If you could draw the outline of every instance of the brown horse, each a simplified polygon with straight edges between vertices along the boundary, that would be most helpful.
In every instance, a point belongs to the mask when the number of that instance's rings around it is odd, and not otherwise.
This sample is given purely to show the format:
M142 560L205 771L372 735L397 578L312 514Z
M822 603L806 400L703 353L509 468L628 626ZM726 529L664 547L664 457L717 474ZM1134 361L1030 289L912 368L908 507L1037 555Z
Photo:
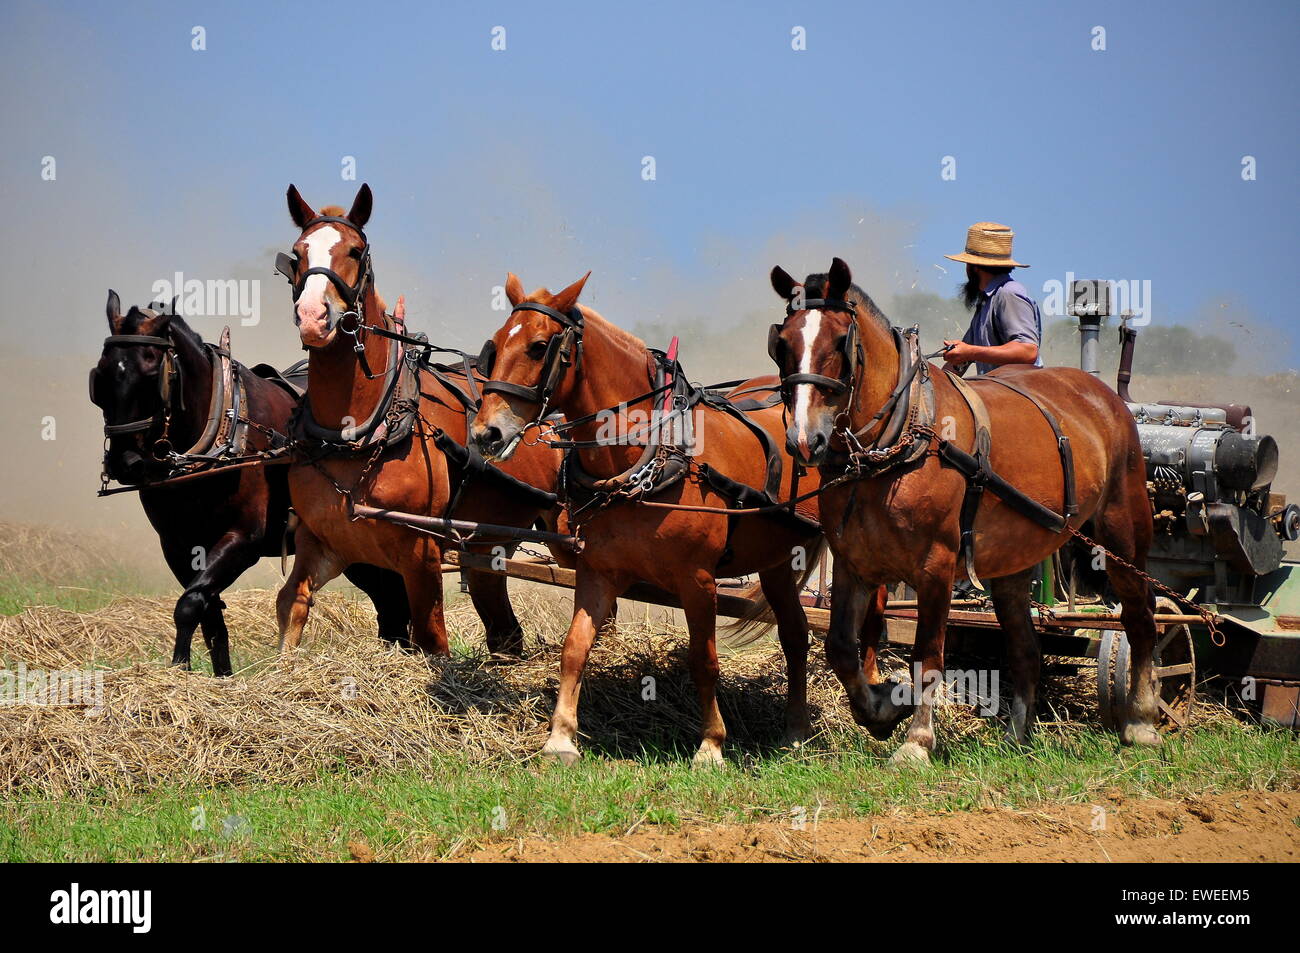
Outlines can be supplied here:
M493 367L471 433L488 458L509 457L528 429L554 407L572 421L562 429L572 437L563 477L568 509L563 521L586 542L578 558L573 620L564 642L559 693L543 754L571 764L577 758L578 704L582 673L597 632L611 620L619 597L635 582L649 583L678 597L690 632L689 661L703 716L702 738L695 763L721 764L725 727L715 696L719 667L715 641L717 576L756 573L775 617L788 668L786 738L793 743L808 737L809 723L805 693L808 626L799 600L801 570L810 570L820 543L815 502L799 506L800 518L787 512L738 515L663 508L663 504L718 508L771 502L773 494L751 488L787 486L793 462L779 450L782 429L779 401L751 399L752 413L730 412L722 405L746 394L774 394L773 378L749 380L726 396L688 387L677 366L578 302L586 277L554 295L543 288L527 296L517 276L510 274L504 289L515 310L486 346L483 362ZM680 415L657 418L657 427L638 422L670 395ZM693 427L690 441L663 438L666 428ZM787 500L790 494L781 488L774 499ZM802 488L816 487L815 475Z
M298 398L289 390L232 361L227 350L207 343L170 309L133 307L123 316L118 295L110 289L106 308L110 334L90 378L90 400L103 410L105 425L104 476L140 488L140 502L159 537L165 561L185 590L176 603L173 665L190 668L192 635L201 624L215 676L229 676L232 671L221 593L263 556L281 556L290 505L285 466L256 466L219 472L209 469L235 453L255 454L270 448L270 431L283 436ZM400 577L372 566L350 565L344 572L375 602L381 638L405 643L409 618ZM155 485L193 464L211 471L200 478L165 486Z
M1023 743L1034 718L1041 654L1030 612L1030 579L1035 566L1071 539L1069 528L1089 524L1094 537L1129 564L1143 570L1153 531L1144 463L1133 418L1117 395L1092 376L1070 368L1003 367L988 377L964 383L899 349L906 344L836 258L828 274L810 275L802 285L777 266L771 274L773 288L787 303L787 318L772 329L769 346L787 384L788 444L802 461L821 465L823 481L850 476L823 491L823 524L835 558L831 627L826 642L828 661L845 687L855 719L884 739L913 707L899 700L899 687L881 683L873 644L860 652L855 638L871 609L869 589L903 580L917 591L919 613L913 661L920 664L919 703L896 760L927 760L935 744L932 717L934 694L943 670L945 630L959 553L973 554L973 572L986 581L1007 640L1013 695L1008 737ZM1131 705L1120 735L1125 743L1158 744L1153 668L1155 629L1147 580L1117 560L1107 559L1107 573L1122 604L1122 620L1132 647ZM957 461L972 447L990 492L973 493ZM963 549L963 504L977 515ZM1073 488L1065 474L1069 457L1057 435L1058 427L1073 453ZM986 438L977 439L977 413L987 417ZM1017 502L1007 483L1042 507Z
M364 504L402 512L529 528L551 504L540 502L555 486L561 455L545 446L529 447L506 470L527 486L522 487L464 457L469 399L448 374L433 372L396 341L368 329L404 332L402 305L390 317L376 290L364 228L372 212L372 191L363 184L349 212L330 206L316 213L290 185L288 211L301 233L294 247L296 260L282 263L295 288L295 319L303 346L309 351L307 395L294 432L306 457L290 466L289 483L293 506L302 519L296 534L297 560L277 602L283 648L297 646L314 594L348 564L362 561L397 571L403 578L412 616L412 642L429 653L445 655L450 651L443 614L442 556L447 539L389 523L353 519L352 504ZM484 622L488 649L495 653L521 654L524 636L510 604L504 575L463 569L474 606ZM488 552L498 545L510 555L516 544L507 539L470 543L470 551Z

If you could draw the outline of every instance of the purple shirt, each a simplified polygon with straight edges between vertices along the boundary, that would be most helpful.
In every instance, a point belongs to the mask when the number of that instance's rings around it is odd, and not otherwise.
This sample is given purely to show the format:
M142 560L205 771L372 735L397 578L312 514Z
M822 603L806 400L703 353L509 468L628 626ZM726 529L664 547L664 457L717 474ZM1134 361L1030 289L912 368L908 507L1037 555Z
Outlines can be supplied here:
M963 342L979 346L997 346L1016 341L1024 341L1041 347L1041 318L1037 304L1023 285L1007 275L997 275L982 292L980 301L968 330L963 338ZM999 366L976 362L977 373L985 374ZM1043 367L1040 351L1034 362L1034 366Z

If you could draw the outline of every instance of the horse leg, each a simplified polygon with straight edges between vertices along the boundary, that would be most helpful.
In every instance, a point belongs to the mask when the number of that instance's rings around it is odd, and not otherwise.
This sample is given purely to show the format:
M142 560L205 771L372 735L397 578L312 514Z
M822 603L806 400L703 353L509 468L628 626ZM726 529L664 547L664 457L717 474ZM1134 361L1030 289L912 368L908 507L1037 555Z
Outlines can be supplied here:
M845 565L848 560L836 560L833 570L833 594L830 624L825 641L827 662L844 687L854 720L879 740L887 739L911 709L895 696L896 685L884 681L876 667L875 647L884 619L876 617L880 590L870 590ZM873 642L871 649L864 651L859 640L864 637Z
M471 570L462 570L465 574L471 600L484 626L487 647L490 653L521 657L524 649L524 634L510 602L506 576L490 572Z
M997 618L1006 637L1007 660L1012 682L1013 696L1010 719L1007 729L1007 739L1014 744L1025 744L1036 715L1036 694L1040 676L1041 649L1030 611L1030 580L1034 572L1032 568L1019 573L990 580L989 587Z
M174 611L176 638L172 664L188 669L190 665L192 637L195 630L214 611L221 613L220 593L256 562L258 557L248 538L241 532L231 531L222 536L207 552L203 567L198 571L177 601ZM209 632L208 626L204 627L205 640L210 651L214 675L227 676L231 674L229 655L228 634L223 623Z
M445 621L442 576L440 560L420 560L415 567L403 573L407 598L412 616L411 639L414 646L429 655L450 656L449 640Z
M218 596L209 607L200 624L202 628L204 639L209 651L214 675L220 677L227 677L233 674L229 651L229 635L224 619L224 603Z
M276 597L277 617L280 635L280 650L282 654L297 648L314 600L314 594L331 580L339 575L345 567L339 559L325 548L304 523L300 523L295 533L295 557L292 572Z
M888 601L888 590L882 584L869 599L863 618L859 639L860 652L863 672L869 685L883 684L885 677L879 672L878 661L880 647L887 635L887 630L884 612Z
M1154 656L1157 634L1154 618L1154 598L1148 583L1141 575L1107 558L1106 570L1113 589L1121 601L1121 619L1130 647L1130 667L1129 710L1119 734L1123 744L1161 745L1162 740L1156 726L1158 707L1155 685ZM1145 488L1136 480L1130 480L1126 498L1121 494L1114 494L1116 500L1107 502L1094 522L1099 540L1113 553L1141 570L1145 569L1146 557L1152 534L1150 522L1133 518L1132 514L1149 508Z
M956 555L949 550L944 554L932 551L921 576L915 582L918 601L918 617L913 657L914 696L916 707L903 744L890 759L894 763L927 763L935 745L933 714L937 695L942 689L946 624L950 607Z
M717 603L716 594L716 581L708 570L699 570L691 581L679 592L689 631L689 661L701 711L701 743L694 758L694 766L720 766L724 763L722 751L726 729L716 698L716 688L720 672L716 646Z
M807 619L798 597L798 576L786 561L759 574L762 591L777 619L778 635L786 661L788 686L783 745L797 745L806 741L811 733L810 721L806 696L809 643Z
M577 710L583 672L599 625L612 618L619 590L613 580L581 567L578 571L574 599L574 614L562 648L559 692L550 725L550 734L541 752L543 756L554 758L567 765L573 764L580 756L576 743L578 727Z
M366 564L356 563L344 570L345 577L370 598L376 610L378 633L380 638L401 648L411 648L409 633L411 617L404 581L398 572Z

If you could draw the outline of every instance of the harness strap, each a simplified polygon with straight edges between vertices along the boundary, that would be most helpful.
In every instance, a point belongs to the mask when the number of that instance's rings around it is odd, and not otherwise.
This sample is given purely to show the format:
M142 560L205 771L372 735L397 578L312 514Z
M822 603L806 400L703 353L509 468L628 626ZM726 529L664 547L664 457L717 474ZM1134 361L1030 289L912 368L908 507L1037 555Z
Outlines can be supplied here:
M959 517L960 533L959 558L972 585L981 588L974 570L974 525L983 493L986 488L1006 504L1012 510L1054 533L1064 531L1068 520L1025 494L997 474L991 467L989 460L991 441L987 408L971 384L950 372L949 379L970 409L976 430L973 456L945 440L940 440L938 448L939 457L967 477L967 487Z
M453 465L462 470L467 477L484 477L490 482L495 482L513 493L517 494L539 509L549 509L557 503L556 494L541 489L523 481L491 465L478 453L457 441L443 430L439 429L432 434L435 445ZM449 514L454 508L454 501L448 508Z
M1057 419L1045 405L1029 392L1003 378L990 376L982 376L974 379L991 381L1008 388L1033 403L1050 425L1055 435L1064 477L1064 513L1066 517L1075 516L1079 512L1076 494L1076 478L1069 438L1063 431Z
M940 456L954 466L967 477L967 483L959 516L960 539L958 557L972 586L982 589L974 570L974 525L986 484L993 475L989 462L991 448L990 425L986 406L976 392L958 375L949 373L949 379L970 409L975 428L974 456L967 455L946 441L941 441L939 448Z

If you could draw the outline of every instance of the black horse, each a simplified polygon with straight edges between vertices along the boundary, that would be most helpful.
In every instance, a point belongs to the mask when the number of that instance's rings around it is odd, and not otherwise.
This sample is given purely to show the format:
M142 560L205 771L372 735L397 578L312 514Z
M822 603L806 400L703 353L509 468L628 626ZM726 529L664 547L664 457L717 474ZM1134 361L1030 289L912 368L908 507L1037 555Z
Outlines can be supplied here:
M149 483L254 458L280 446L301 393L272 369L260 364L253 372L232 360L225 337L219 346L206 343L171 309L134 307L123 317L118 295L110 290L106 309L110 331L100 359L90 376L90 400L103 410L105 426L104 480L140 486L139 496L171 570L185 590L176 603L173 664L189 668L193 631L201 624L215 676L232 675L221 593L261 557L282 555L290 506L285 465L250 465L154 488ZM376 608L380 637L408 647L410 616L402 577L389 570L357 564L346 569L346 577L371 598Z

